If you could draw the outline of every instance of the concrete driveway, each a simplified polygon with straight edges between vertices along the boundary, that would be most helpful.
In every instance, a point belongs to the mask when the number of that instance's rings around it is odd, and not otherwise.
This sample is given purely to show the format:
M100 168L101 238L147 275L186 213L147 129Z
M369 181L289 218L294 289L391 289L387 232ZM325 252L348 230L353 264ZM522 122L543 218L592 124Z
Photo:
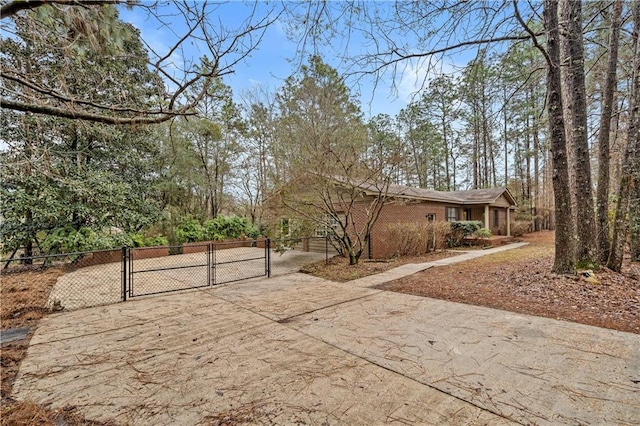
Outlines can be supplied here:
M273 278L249 281L207 289L58 314L45 318L36 332L14 388L16 397L60 406L75 405L90 419L112 419L123 424L214 424L221 421L244 423L345 425L362 424L637 424L640 417L640 336L593 327L479 307L388 292L348 284L338 284L301 274L290 274Z

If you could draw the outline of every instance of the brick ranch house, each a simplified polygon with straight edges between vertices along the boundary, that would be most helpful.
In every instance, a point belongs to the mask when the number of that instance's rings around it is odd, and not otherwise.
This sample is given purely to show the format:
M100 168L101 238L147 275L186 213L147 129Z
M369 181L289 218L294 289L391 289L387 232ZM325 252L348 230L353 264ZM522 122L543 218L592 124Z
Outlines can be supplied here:
M380 259L392 256L393 245L388 243L390 235L388 230L389 224L405 223L409 222L416 223L431 221L451 221L470 220L479 221L495 235L511 236L511 225L514 216L511 212L516 209L515 199L507 188L498 188L457 191L440 191L397 185L390 185L387 192L387 200L380 212L378 219L373 227L369 244L363 256L374 259ZM380 195L379 189L362 187L361 202L363 208L370 204L372 198ZM321 236L326 235L326 230L319 229L315 231L315 236ZM313 247L306 244L304 249L315 251L325 247Z
M401 222L451 221L470 220L483 222L483 227L491 230L494 235L500 235L511 236L510 226L514 216L511 212L516 209L515 199L507 188L480 189L460 191L439 191L396 185L390 185L387 195L390 199L384 206L376 223L373 228L369 251L369 258L384 258L392 253L387 253L389 248L385 243L388 225Z

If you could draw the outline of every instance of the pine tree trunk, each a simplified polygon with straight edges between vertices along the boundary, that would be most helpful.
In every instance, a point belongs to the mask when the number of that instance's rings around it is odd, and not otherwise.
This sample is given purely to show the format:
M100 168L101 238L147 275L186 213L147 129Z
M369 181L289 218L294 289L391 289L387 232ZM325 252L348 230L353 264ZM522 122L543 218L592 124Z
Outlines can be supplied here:
M446 183L446 187L445 185L447 191L451 191L451 181L449 157L448 153L450 152L448 139L447 138L447 130L446 121L447 117L443 112L441 122L442 126L443 138L443 142L445 149L445 163Z
M608 212L609 200L610 172L610 133L615 91L617 82L616 77L616 71L617 67L620 25L620 20L623 4L623 0L616 0L614 4L609 38L609 49L605 85L603 90L599 136L598 140L599 162L597 196L596 206L597 212L597 237L598 259L603 265L608 260L610 247L610 232Z
M565 35L569 33L569 2L572 0L560 0L559 6L560 22L560 61L561 65L560 69L562 82L561 86L561 90L563 102L563 114L565 126L565 135L567 143L567 155L571 203L573 209L575 210L577 206L576 192L576 175L575 171L576 163L576 156L572 130L574 128L573 119L573 104L571 101L572 81L570 77L568 64L570 63L569 40Z
M629 101L629 113L627 133L627 144L621 172L620 187L618 195L611 246L611 251L607 263L607 267L615 271L621 271L625 245L629 228L629 220L631 224L631 236L632 254L638 254L640 239L640 220L639 216L640 202L638 198L640 190L640 142L640 1L635 1L633 10L634 28L632 37L634 49L633 62L633 75L631 85L631 93Z
M568 38L569 58L570 98L562 100L566 102L570 102L572 106L572 134L571 141L574 148L575 158L575 191L576 209L575 213L576 223L577 250L576 254L578 262L584 264L594 263L596 259L596 238L589 149L588 145L587 124L586 90L584 68L584 50L582 28L582 12L581 1L563 0L563 9L568 8L568 13L563 14L569 21L567 26L568 32L565 36Z
M534 115L534 132L533 136L534 144L534 180L533 187L534 185L533 203L534 231L539 231L541 230L538 210L540 201L540 193L539 160L540 149L539 142L537 122Z
M566 145L566 138L563 115L563 103L561 93L560 54L560 37L558 25L558 0L544 0L544 23L547 40L548 67L547 72L547 105L549 120L550 149L552 154L553 168L552 178L554 191L556 235L554 264L552 270L556 273L574 273L574 241L572 237L574 228L570 192Z
M634 65L634 75L632 91L634 120L630 123L627 140L630 147L628 160L632 168L631 173L630 197L629 204L630 232L630 247L631 261L636 262L640 262L640 1L634 2L634 38L635 42Z

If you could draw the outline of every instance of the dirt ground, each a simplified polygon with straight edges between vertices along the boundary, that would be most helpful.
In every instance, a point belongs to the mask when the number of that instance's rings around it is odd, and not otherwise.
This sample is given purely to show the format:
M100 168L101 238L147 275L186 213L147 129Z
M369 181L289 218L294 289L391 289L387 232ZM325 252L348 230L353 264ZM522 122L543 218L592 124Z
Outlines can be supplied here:
M30 338L39 319L43 317L49 310L44 308L50 292L59 276L63 274L63 270L57 269L22 272L18 273L2 273L0 288L0 293L2 301L0 309L0 323L2 329L25 327L31 327L30 333L26 339L2 344L0 361L2 377L1 382L1 391L3 407L11 390L12 384L19 369L20 363L26 354ZM5 407L3 411L3 425L5 416Z
M530 245L450 266L432 268L405 278L383 284L379 288L392 291L494 308L520 313L546 317L640 334L640 265L625 263L625 274L619 274L603 268L594 273L601 284L593 284L577 277L554 274L550 272L553 262L554 232L542 232L527 235L521 239Z
M60 269L49 269L15 273L7 273L3 272L0 286L2 299L0 323L2 329L33 326L48 310L44 308L52 288L58 279L64 272Z

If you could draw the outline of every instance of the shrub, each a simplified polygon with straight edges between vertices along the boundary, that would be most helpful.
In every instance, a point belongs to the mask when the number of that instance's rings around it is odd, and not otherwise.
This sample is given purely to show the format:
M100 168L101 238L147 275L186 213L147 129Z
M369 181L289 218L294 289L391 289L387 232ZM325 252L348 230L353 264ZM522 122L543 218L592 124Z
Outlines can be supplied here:
M190 216L183 219L178 225L176 229L176 237L179 243L186 243L202 241L205 239L205 231L201 224L200 224L198 220Z
M205 221L203 225L206 239L214 240L233 239L240 238L244 236L251 238L256 238L261 234L258 228L249 224L247 218L241 217L236 215L229 217L220 215L215 218Z
M427 246L426 224L405 222L387 225L390 236L389 240L394 242L394 256L398 256L415 255L426 252Z
M450 222L440 221L439 222L435 222L428 224L431 226L433 234L432 240L432 244L434 243L436 244L432 247L432 251L437 249L441 250L447 247L448 236L451 231L451 226Z
M134 243L132 239L132 236L123 232L116 233L111 233L103 239L102 248L108 249L112 249L119 248L124 246L131 247Z
M57 228L51 231L40 244L41 249L48 254L66 253L86 251L94 249L98 246L98 236L91 228L82 227L77 231L73 226L69 225L68 226Z
M456 221L451 223L450 221L451 231L448 237L448 242L449 246L454 247L458 247L462 245L464 238L469 236L480 230L483 226L482 222L478 221Z
M487 239L491 237L493 235L490 229L486 228L482 228L476 231L475 231L474 235L478 238L483 239Z
M144 245L148 247L161 246L165 246L169 245L169 241L167 237L163 236L152 236L150 237L146 237L144 240Z
M225 218L224 216L217 216L216 218L207 220L203 223L203 226L206 239L214 241L223 240L224 236L222 233L222 229L225 227L223 222Z
M245 235L245 230L248 225L248 221L246 218L235 215L236 216L228 217L226 218L226 222L223 234L227 237L232 239L239 238Z
M86 227L81 227L78 231L71 225L54 229L42 240L40 246L44 253L50 254L79 252L118 248L124 246L132 246L134 243L132 237L122 232L114 233L110 233L106 231L99 231Z
M151 236L145 236L141 234L138 233L130 235L133 247L148 247L165 246L169 245L169 241L167 237L161 235Z
M446 247L447 236L450 232L450 226L448 222L430 222L426 223L404 222L397 223L388 225L389 241L392 241L394 256L418 255L431 250L442 249Z
M261 234L260 229L254 225L248 225L245 229L245 234L248 238L255 239L259 238Z
M516 237L520 237L526 233L530 232L531 230L531 223L527 221L515 221L510 225L511 236Z
M145 238L142 234L136 233L135 234L131 234L130 238L131 238L133 248L134 247L141 247L145 246Z

